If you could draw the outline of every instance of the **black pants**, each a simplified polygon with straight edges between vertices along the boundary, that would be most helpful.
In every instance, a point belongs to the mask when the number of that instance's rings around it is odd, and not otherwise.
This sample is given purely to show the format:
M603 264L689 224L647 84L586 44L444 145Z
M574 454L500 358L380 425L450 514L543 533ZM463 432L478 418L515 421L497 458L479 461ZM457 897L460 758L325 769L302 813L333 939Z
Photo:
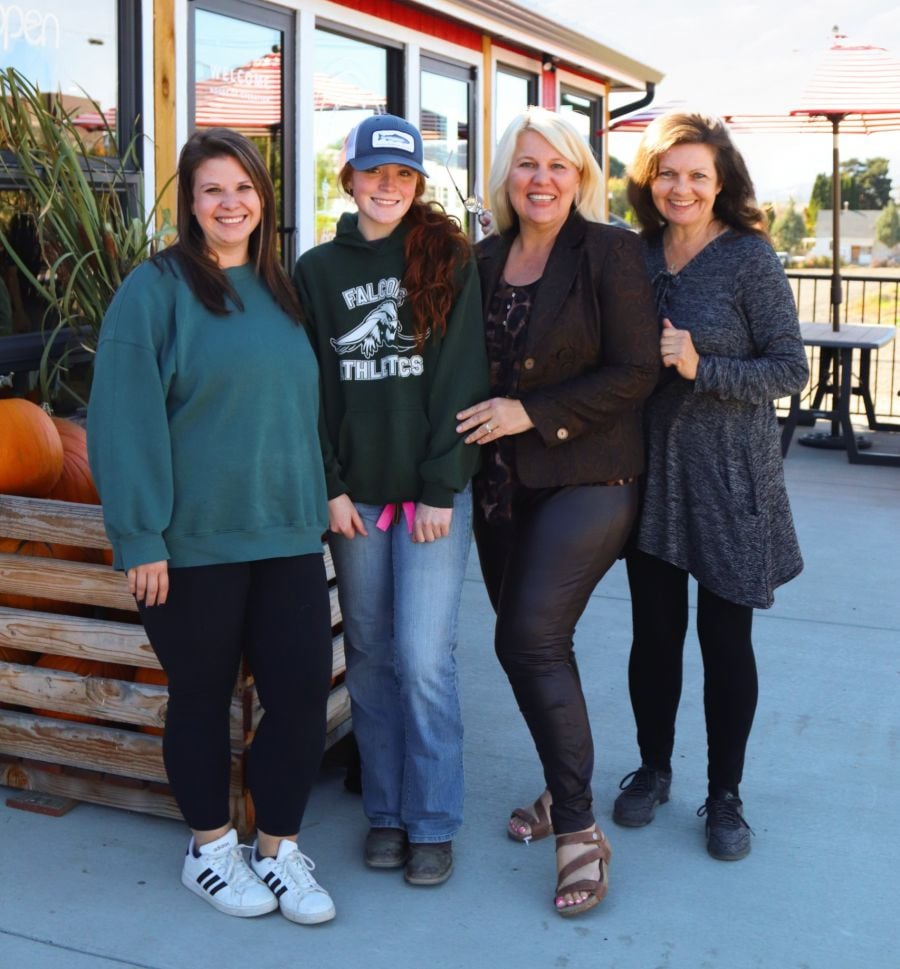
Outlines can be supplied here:
M322 554L312 554L242 563L170 569L170 591L166 605L140 609L141 617L153 648L169 678L169 699L163 745L164 761L174 796L188 824L195 830L212 830L228 823L231 762L229 718L232 695L243 654L252 672L264 712L248 755L247 784L254 801L259 828L270 835L285 836L297 833L323 752L332 660L330 607Z
M626 558L631 593L634 635L629 667L630 694L637 727L638 743L643 763L658 769L671 770L676 716L681 693L683 648L688 624L688 572L638 550ZM758 698L758 679L751 637L753 609L721 598L699 584L697 604L697 629L704 668L704 704L707 730L709 791L727 790L737 795L743 771L745 752Z
M488 593L497 615L495 648L535 743L553 801L551 813L556 833L572 833L594 824L590 782L593 770L593 744L587 711L573 652L574 629L597 583L614 562L630 530L636 508L636 485L616 486L578 486L541 490L519 489L510 522L497 525L486 522L476 508L475 536Z

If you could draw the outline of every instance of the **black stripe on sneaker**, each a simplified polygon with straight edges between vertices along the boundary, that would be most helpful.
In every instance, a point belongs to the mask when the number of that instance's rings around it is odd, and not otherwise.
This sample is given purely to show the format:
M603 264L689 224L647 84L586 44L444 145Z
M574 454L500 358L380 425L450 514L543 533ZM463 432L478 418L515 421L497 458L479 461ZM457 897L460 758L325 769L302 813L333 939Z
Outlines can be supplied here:
M220 881L215 887L210 890L208 889L210 896L214 896L221 890L228 886L226 881Z

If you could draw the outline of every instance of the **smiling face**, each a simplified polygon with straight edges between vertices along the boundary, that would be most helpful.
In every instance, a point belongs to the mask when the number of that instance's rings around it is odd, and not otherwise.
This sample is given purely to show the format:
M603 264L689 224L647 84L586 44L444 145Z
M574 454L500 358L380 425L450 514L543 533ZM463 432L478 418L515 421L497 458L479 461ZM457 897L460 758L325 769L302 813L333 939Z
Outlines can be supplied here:
M417 172L408 166L393 163L383 165L364 171L353 170L350 181L350 189L358 210L358 228L363 237L369 241L387 237L392 233L409 210L417 194L418 183Z
M226 268L242 265L248 261L249 238L260 222L262 214L262 203L250 177L238 161L229 155L205 160L197 166L193 177L191 210L203 234L206 246L216 257L220 266Z
M651 195L655 206L661 217L672 227L701 229L714 219L713 206L721 187L715 167L715 149L709 145L700 143L684 143L673 146L660 157L658 172L651 184Z
M573 163L561 155L543 136L532 130L525 130L518 139L506 185L511 207L519 217L520 225L539 228L543 231L558 231L569 215L580 181L580 173Z

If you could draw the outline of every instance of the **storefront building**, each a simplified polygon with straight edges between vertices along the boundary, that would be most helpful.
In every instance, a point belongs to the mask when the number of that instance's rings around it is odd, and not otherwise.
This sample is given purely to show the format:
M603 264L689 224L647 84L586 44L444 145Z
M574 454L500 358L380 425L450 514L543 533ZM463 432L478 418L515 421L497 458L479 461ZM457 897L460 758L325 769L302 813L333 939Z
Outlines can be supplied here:
M610 93L633 91L635 103L650 98L661 74L583 34L509 0L348 0L339 3L322 0L80 0L20 0L0 3L0 66L15 68L50 96L60 97L67 111L77 119L92 152L100 156L116 150L103 135L94 101L117 130L120 145L136 130L143 134L132 166L148 200L161 193L174 211L174 186L163 189L175 168L178 149L195 128L225 124L255 138L271 169L277 186L283 255L289 266L298 252L331 236L337 217L347 204L336 183L343 141L350 128L369 113L390 111L413 120L423 130L432 195L465 222L464 198L484 193L493 146L510 118L531 103L569 113L605 168L606 150L602 132L608 125ZM0 373L25 365L39 338L41 310L21 287L14 264L0 253L0 280L7 296L0 300ZM0 176L0 226L28 258L27 201L16 187L14 151L4 150Z

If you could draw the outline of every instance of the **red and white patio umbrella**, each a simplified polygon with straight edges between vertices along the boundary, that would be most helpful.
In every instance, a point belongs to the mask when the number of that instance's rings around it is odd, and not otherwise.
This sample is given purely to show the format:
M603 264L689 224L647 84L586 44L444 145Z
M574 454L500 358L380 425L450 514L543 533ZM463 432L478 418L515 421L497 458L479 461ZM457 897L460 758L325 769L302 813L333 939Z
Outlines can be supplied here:
M786 116L736 115L725 118L734 131L767 131L797 133L816 131L830 131L832 135L833 185L832 200L832 283L831 287L832 329L840 330L840 307L842 296L840 268L840 229L841 193L839 134L870 134L875 132L900 130L900 61L884 48L870 44L853 43L835 28L831 45L821 56L796 108Z
M789 134L831 132L833 142L833 217L831 306L833 330L839 330L841 294L839 217L841 209L840 184L839 134L865 134L900 130L900 61L884 48L871 44L853 43L835 27L831 44L819 57L808 83L792 109L762 114L722 114L732 131L739 133ZM636 115L621 119L610 127L615 131L642 130L661 112L644 109L645 120Z

